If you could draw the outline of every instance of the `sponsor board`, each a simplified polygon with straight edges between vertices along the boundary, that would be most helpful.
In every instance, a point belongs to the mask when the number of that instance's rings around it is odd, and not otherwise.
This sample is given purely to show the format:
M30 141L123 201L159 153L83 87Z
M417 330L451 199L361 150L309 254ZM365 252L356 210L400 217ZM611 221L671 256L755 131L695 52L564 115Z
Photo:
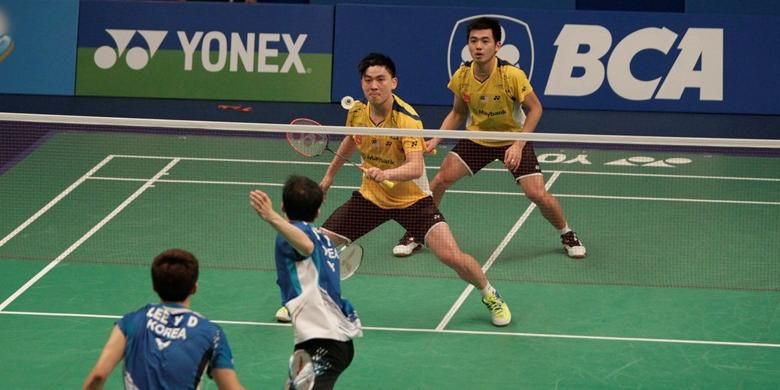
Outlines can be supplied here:
M469 59L465 31L469 21L479 16L488 15L502 22L504 41L500 57L519 66L527 73L537 95L547 108L610 110L766 114L780 114L780 79L773 74L780 64L780 56L757 40L758 35L766 42L780 42L779 18L773 17L612 12L559 12L522 9L468 8L432 9L423 7L394 7L338 5L336 19L333 101L345 95L361 96L353 67L367 48L391 55L398 69L399 83L398 93L411 104L450 105L453 97L445 85L460 63ZM410 25L426 27L424 31L409 30ZM359 15L378 15L370 20ZM369 31L383 31L379 34L359 33Z
M98 1L83 1L82 6L78 52L77 95L214 99L229 99L304 102L327 102L330 95L332 45L332 7L314 6L244 4L170 3L121 3Z

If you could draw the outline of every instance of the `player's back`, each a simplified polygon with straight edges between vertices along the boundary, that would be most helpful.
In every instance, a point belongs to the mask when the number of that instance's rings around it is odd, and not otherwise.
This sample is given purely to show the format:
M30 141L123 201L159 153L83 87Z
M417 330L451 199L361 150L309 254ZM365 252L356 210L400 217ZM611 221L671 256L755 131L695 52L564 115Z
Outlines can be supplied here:
M126 389L193 389L197 388L206 369L218 359L225 360L219 366L232 368L232 358L223 333L219 327L197 313L181 306L170 304L150 304L137 311L126 315L117 323L127 339L125 358L124 380Z

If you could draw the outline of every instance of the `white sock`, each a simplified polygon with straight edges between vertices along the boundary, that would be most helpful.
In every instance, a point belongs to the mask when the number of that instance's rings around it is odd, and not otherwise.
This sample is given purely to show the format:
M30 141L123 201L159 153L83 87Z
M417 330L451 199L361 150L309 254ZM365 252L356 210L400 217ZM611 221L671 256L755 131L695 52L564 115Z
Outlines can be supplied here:
M495 289L492 286L489 281L488 281L486 285L483 289L480 290L480 293L483 298L491 294L495 293Z
M568 223L561 229L559 229L560 236L561 235L563 235L573 230L571 228L570 230Z

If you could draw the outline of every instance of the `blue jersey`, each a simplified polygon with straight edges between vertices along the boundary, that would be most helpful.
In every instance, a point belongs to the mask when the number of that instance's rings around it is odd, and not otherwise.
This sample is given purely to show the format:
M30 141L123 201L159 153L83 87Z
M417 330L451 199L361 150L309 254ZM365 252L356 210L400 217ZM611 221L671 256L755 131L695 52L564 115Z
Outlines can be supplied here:
M314 250L308 258L297 252L283 236L277 235L275 246L275 255L277 274L277 282L281 290L282 303L289 309L295 334L295 342L299 343L314 338L320 338L347 341L362 334L358 317L350 302L341 296L340 277L340 264L337 250L326 236L318 231L313 225L300 221L290 221L293 225L303 231L314 244Z
M225 335L221 328L195 312L176 304L149 304L139 310L125 315L116 323L127 339L125 353L124 380L126 389L197 389L204 373L216 368L233 368L232 354Z

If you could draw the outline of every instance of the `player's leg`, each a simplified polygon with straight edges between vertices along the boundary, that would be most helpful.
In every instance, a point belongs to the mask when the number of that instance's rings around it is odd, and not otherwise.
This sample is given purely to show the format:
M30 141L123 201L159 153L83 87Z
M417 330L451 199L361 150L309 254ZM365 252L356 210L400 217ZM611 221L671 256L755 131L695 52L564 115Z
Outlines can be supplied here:
M354 191L350 199L345 203L334 211L321 226L320 231L324 232L335 246L351 243L390 219L391 215L388 211L377 206L362 196L358 191Z
M432 197L427 197L404 209L397 209L394 218L400 224L412 235L418 237L423 237L426 244L441 262L453 269L463 280L473 285L481 293L483 301L490 311L493 324L497 326L506 326L511 320L511 313L508 307L499 294L491 285L476 259L460 249L444 217L434 203Z
M437 257L442 262L454 270L465 281L473 285L482 294L482 301L487 307L491 315L491 322L496 326L507 326L511 321L511 312L508 306L499 293L492 287L477 261L474 257L460 249L447 223L438 223L431 228L425 238L426 244Z
M533 144L529 142L524 148L520 166L511 172L518 182L527 198L537 206L542 214L559 232L563 246L569 256L573 258L584 258L587 252L585 247L579 240L575 232L569 228L562 208L559 202L545 187L544 179L540 169L535 152L533 148Z
M480 146L469 140L460 140L453 149L444 159L439 169L431 182L431 188L434 202L438 206L446 191L456 182L467 175L471 175L483 167L492 160L486 161L478 151ZM423 244L422 239L414 236L406 232L393 249L393 255L397 257L406 257L421 249Z
M462 178L473 173L466 164L456 152L456 148L446 156L436 174L431 182L431 189L434 201L437 206L440 204L445 192L453 185Z

